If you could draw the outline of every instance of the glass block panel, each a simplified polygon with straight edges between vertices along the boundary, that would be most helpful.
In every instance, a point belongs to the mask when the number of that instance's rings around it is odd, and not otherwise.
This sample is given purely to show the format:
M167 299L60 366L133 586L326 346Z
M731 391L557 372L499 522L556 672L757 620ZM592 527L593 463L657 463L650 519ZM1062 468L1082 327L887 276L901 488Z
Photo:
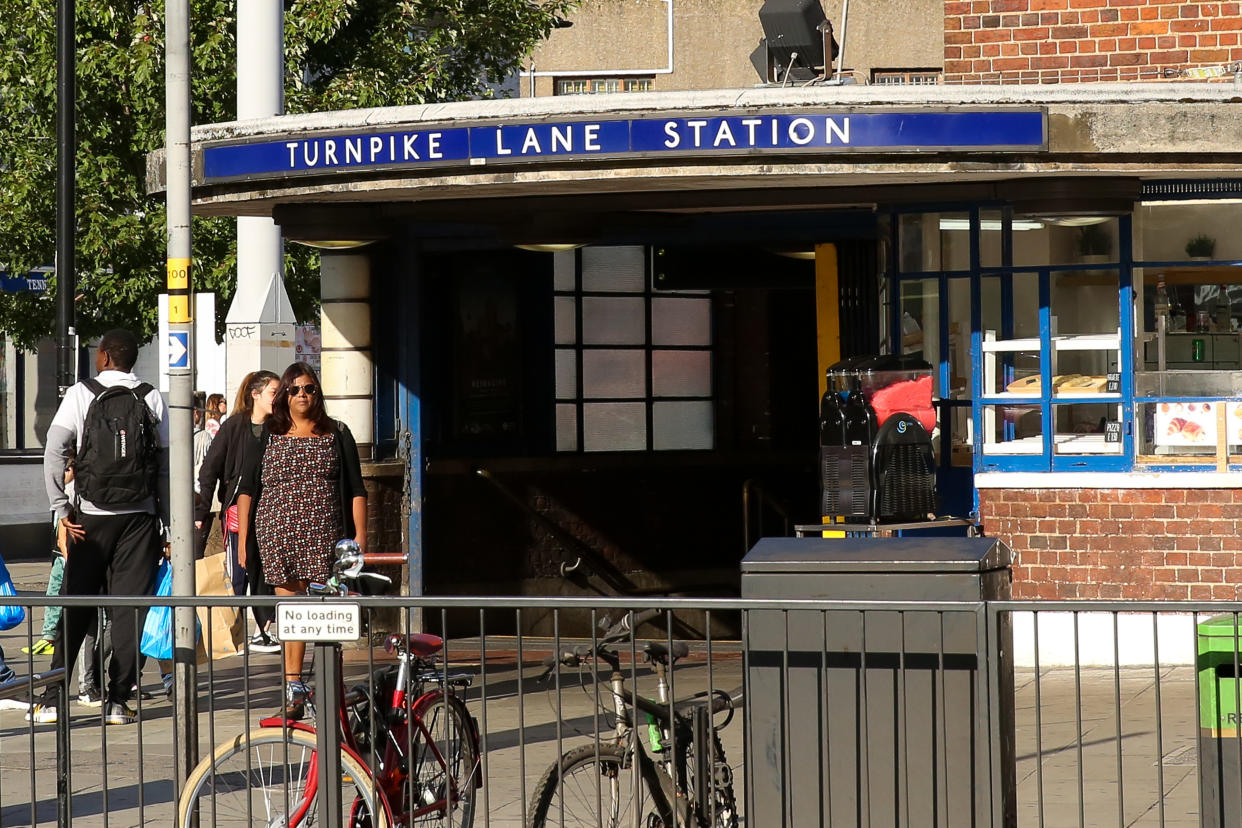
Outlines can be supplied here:
M681 397L710 396L712 390L711 375L711 354L707 351L652 351L652 376L653 396L658 397Z
M646 353L641 350L585 350L583 354L582 385L584 398L592 399L605 398L643 398L646 394Z
M691 402L657 402L653 404L653 448L657 450L688 449L705 450L713 449L713 407L711 401Z
M583 405L583 450L588 451L633 451L646 449L646 407L644 403L596 403Z
M574 344L576 340L576 299L572 297L559 297L554 297L554 323L555 343L559 345L564 344Z
M641 345L645 343L646 317L645 300L641 298L583 297L582 302L582 318L583 340L585 344L624 345Z
M554 270L554 291L572 291L576 289L576 278L577 256L576 251L560 251L553 254Z
M625 246L621 247L588 247L581 249L582 290L588 292L644 292L646 280L645 248L641 246Z
M573 399L577 397L578 393L576 351L572 349L557 349L555 353L555 395L557 399Z
M575 405L565 404L556 406L556 437L557 451L576 451L578 447L577 440L577 414Z
M711 344L711 308L710 299L679 298L653 298L652 303L652 344L656 346L673 345L695 345L706 346Z

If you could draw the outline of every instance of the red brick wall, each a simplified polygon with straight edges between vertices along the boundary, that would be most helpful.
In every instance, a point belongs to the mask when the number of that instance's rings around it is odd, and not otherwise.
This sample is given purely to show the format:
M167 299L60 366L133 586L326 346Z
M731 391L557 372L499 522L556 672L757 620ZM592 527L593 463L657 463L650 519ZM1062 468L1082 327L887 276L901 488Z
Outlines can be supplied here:
M945 0L945 83L1047 83L1175 79L1189 79L1182 70L1197 67L1216 67L1242 60L1242 2L1162 2L1158 0Z
M985 534L1004 540L1015 552L1013 596L1022 599L1146 599L1239 600L1242 579L1242 489L1074 489L1008 490L980 489L980 508Z

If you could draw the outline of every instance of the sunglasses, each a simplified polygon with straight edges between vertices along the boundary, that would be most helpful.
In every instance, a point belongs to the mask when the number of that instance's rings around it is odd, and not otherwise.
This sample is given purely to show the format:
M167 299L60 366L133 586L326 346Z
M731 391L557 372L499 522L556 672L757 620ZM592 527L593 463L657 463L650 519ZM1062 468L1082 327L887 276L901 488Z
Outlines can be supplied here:
M302 385L289 385L287 392L288 396L292 397L299 396L304 392L309 396L315 396L318 392L318 387L314 384L306 384Z

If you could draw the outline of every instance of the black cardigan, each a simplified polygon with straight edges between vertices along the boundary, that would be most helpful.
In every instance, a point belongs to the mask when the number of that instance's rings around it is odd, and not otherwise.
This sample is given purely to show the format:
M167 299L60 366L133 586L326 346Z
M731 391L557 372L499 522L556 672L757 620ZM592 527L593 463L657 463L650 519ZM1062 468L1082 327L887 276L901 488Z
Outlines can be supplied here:
M334 444L337 450L340 471L338 485L344 532L343 538L355 538L356 530L353 521L352 502L355 497L366 497L356 442L348 428L343 422L335 421ZM262 461L271 437L269 425L265 424L261 438L247 446L237 494L245 494L252 497L250 516L252 527L262 492L261 477Z
M242 412L228 418L222 423L205 456L199 474L199 493L195 501L195 520L202 521L208 516L214 493L224 510L235 503L247 447L258 442L251 429L250 417Z

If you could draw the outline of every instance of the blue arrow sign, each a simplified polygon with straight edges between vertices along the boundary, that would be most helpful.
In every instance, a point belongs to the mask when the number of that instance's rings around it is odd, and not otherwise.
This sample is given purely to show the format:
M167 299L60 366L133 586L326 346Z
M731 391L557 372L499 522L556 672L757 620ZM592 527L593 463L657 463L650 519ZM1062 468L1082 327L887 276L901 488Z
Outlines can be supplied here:
M168 332L168 368L189 368L189 332Z

